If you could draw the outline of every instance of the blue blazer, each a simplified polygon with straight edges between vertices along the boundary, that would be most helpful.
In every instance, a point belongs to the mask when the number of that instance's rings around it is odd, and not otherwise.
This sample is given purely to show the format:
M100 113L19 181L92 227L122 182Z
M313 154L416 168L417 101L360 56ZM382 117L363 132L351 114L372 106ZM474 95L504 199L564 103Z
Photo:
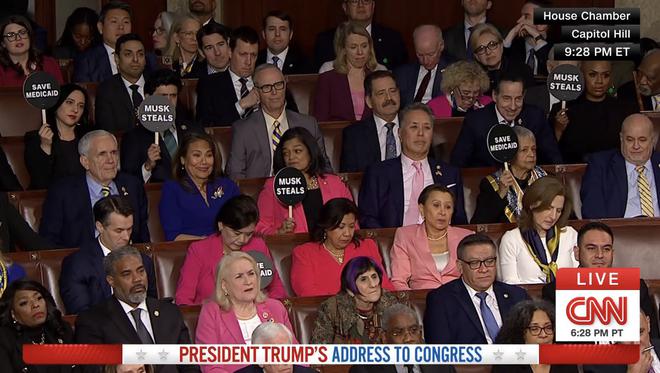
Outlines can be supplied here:
M500 163L490 156L487 146L487 135L491 127L498 123L494 102L481 109L468 112L465 118L451 155L451 164L457 167L483 167L494 166L499 167ZM534 106L524 105L520 114L514 124L523 126L534 132L538 151L537 164L562 164L562 158L553 132L546 120L542 110Z
M628 196L628 182L625 164L625 160L618 149L594 153L588 156L588 164L582 180L580 193L582 205L582 219L619 218L624 217ZM660 199L660 153L654 151L651 156L656 192Z
M62 269L59 280L60 292L65 308L65 314L78 314L102 302L111 296L111 290L107 281L103 265L104 256L98 240L94 239L86 243L77 251L69 255L62 260ZM141 255L148 279L148 296L157 298L157 291L154 268L151 258L142 253Z
M74 69L73 82L95 82L99 83L113 76L111 67L107 52L102 42L84 52L77 55L74 60ZM145 56L146 62L145 71L145 75L158 67L155 54L148 52Z
M426 344L486 344L487 340L477 311L461 278L459 278L437 288L427 294L424 318L424 331ZM510 309L518 302L529 299L527 292L522 288L496 281L492 284L503 321Z
M342 141L340 165L341 172L363 172L370 165L381 161L381 151L376 124L373 114L366 117L361 120L343 128L342 133Z
M406 64L401 66L394 71L396 81L400 91L401 108L405 107L413 102L417 90L415 90L418 76L421 66L418 62ZM453 60L446 56L441 56L436 73L435 77L432 83L432 99L442 94L442 92L440 88L442 80L442 70L446 68Z
M378 228L399 227L403 225L404 209L404 193L401 157L376 163L368 167L363 177L359 194L360 228ZM456 201L452 220L452 224L468 224L464 207L463 187L460 169L429 157L428 160L433 176L434 183L438 183L446 186L453 184L449 189L453 192Z
M44 203L39 234L57 246L64 248L75 248L80 247L87 241L95 239L95 230L92 206L85 174L60 179L50 186ZM147 224L148 218L148 205L146 195L142 181L129 174L118 173L114 180L120 195L127 196L134 211L133 220L133 229L131 237L132 242L137 243L150 242L150 236Z

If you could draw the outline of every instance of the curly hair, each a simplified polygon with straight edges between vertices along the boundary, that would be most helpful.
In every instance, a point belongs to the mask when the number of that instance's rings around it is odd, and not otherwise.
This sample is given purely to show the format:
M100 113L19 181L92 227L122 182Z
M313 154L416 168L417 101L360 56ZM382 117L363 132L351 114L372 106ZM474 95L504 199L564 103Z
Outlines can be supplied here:
M495 341L496 344L525 344L525 330L529 327L535 311L539 310L545 312L548 317L551 321L554 327L555 314L554 313L554 306L546 301L542 300L526 300L516 304L507 315L503 322Z
M442 93L449 94L462 83L477 83L481 93L486 92L490 86L490 81L488 76L481 66L475 62L471 62L463 60L454 63L450 65L444 70L441 85Z
M46 305L46 312L45 329L53 331L57 337L63 337L65 333L65 327L66 323L62 317L62 313L58 310L53 297L50 293L41 283L30 280L18 280L10 284L5 290L0 299L0 326L11 327L15 329L20 335L25 327L19 323L14 323L14 319L12 315L14 304L14 299L18 291L25 290L38 292L44 298Z

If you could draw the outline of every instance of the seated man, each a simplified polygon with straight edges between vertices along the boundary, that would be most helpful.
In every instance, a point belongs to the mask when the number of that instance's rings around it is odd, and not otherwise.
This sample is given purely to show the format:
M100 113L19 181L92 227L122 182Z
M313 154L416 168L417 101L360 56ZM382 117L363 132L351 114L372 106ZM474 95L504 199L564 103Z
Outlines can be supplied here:
M651 111L660 112L660 49L656 48L648 52L643 58L637 70L638 89L636 88L634 82L632 81L621 86L618 91L618 98L640 105L638 110L645 111ZM641 103L637 100L638 93L641 99Z
M535 9L549 7L548 0L526 0L521 9L521 16L517 21L516 25L509 31L503 42L504 50L505 55L512 59L526 64L534 75L548 75L548 71L546 67L546 63L548 59L548 54L553 45L547 41L549 25L535 25L533 22L533 14Z
M256 64L259 65L266 63L272 64L278 67L284 75L297 74L308 74L314 72L307 59L297 47L291 42L294 34L293 21L290 15L283 11L275 10L269 12L263 19L262 23L263 29L261 34L266 44L266 48L259 52Z
M110 287L106 281L103 269L103 258L111 252L129 244L133 223L133 210L127 198L122 196L109 196L101 199L93 207L96 228L99 233L97 239L86 243L77 251L64 258L59 282L61 296L65 306L66 314L78 314L101 302L111 296ZM151 297L157 298L154 267L151 259L146 254L141 254L149 282L148 292Z
M78 148L81 163L86 171L85 175L75 176L60 179L49 188L43 207L39 233L57 246L65 248L76 248L91 240L95 240L96 235L92 207L98 200L109 195L120 195L128 197L134 212L131 240L138 243L149 242L150 237L147 225L148 215L148 205L143 183L134 176L118 172L118 158L117 139L110 133L103 130L94 130L84 135L79 141Z
M655 217L660 216L658 201L660 194L660 153L653 151L657 138L654 132L652 121L646 116L641 114L632 114L625 119L622 125L620 134L621 148L592 154L588 158L588 163L581 185L582 217L586 219L644 217Z
M229 46L230 29L224 25L214 22L210 22L199 29L196 36L198 45L204 56L204 62L194 64L191 73L185 78L201 78L213 74L226 71L229 66L231 52Z
M457 247L458 267L462 277L452 281L428 293L424 318L424 332L427 344L491 344L495 340L504 319L509 311L516 303L529 298L525 290L519 287L506 284L495 280L497 272L497 249L493 241L483 234L477 233L464 237Z

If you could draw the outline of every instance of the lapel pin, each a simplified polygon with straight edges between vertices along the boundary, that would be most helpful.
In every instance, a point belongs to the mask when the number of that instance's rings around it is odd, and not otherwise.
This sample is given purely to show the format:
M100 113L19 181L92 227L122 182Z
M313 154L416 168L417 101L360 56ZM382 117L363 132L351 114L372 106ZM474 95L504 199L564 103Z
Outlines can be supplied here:
M222 186L219 186L214 192L211 198L215 200L216 199L220 198L224 195L224 191Z
M160 313L159 312L157 309L155 312L154 310L154 316L157 317L158 317Z
M263 312L262 317L264 319L268 319L269 315L268 312Z
M128 193L125 187L122 186L121 188L123 196L127 196L128 194Z
M436 169L435 174L438 176L442 176L441 168L440 165L436 165Z
M184 123L184 125L181 125L181 130L185 131L186 129L187 131L187 127Z
M519 118L518 117L517 122L518 125L522 125L522 120L523 119Z
M504 293L503 296L506 300L509 296L508 293Z

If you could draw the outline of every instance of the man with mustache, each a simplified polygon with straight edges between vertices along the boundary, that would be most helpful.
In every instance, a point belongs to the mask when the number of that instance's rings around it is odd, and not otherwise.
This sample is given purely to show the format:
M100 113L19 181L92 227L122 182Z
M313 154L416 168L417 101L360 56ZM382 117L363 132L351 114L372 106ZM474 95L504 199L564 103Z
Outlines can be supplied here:
M106 280L112 288L113 296L89 310L80 314L76 320L75 337L76 343L101 344L191 344L191 339L181 313L176 305L147 296L147 275L140 252L136 248L124 246L109 253L103 260L103 265L106 275ZM167 366L155 366L155 372L199 372L199 367L193 365ZM100 366L84 366L83 372L100 372Z

